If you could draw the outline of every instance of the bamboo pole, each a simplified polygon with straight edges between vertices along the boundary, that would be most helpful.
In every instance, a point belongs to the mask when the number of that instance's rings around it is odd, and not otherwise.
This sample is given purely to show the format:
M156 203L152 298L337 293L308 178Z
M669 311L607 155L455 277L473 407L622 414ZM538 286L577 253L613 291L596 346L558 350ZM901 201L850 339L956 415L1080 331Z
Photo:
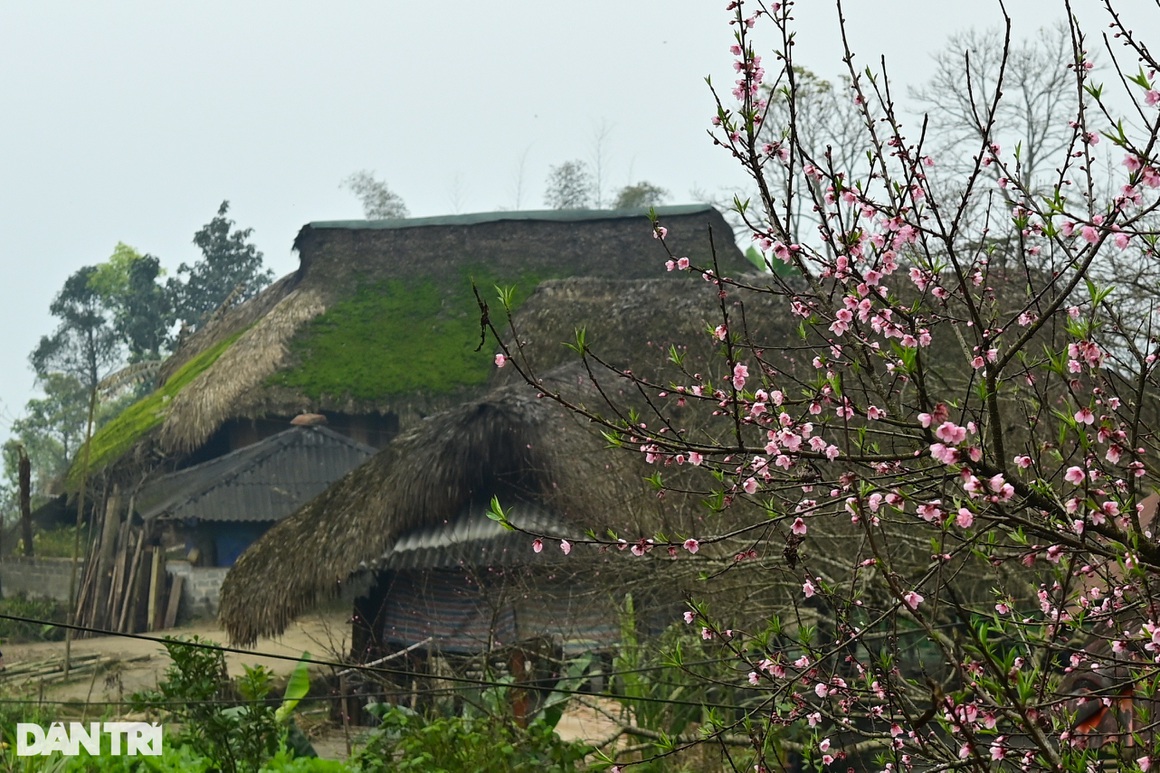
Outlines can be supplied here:
M132 620L129 611L136 599L135 590L144 541L144 531L138 533L133 556L130 563L129 574L123 597L124 603L121 608L116 629L119 632L128 632L126 625Z
M88 481L88 469L91 456L91 443L97 396L97 385L93 383L90 393L81 475L80 492L78 498L77 513L69 588L69 621L70 627L66 629L64 673L67 678L70 664L73 629L77 619L76 600L77 565L79 560L80 536L83 519L85 498Z

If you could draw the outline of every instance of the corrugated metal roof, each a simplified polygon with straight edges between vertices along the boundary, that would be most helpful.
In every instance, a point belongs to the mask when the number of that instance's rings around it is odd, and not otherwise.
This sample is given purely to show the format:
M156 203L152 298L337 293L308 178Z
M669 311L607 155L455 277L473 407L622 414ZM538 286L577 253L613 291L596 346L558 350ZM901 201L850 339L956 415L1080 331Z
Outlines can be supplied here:
M427 569L461 566L505 566L532 562L536 557L531 548L532 537L525 533L506 529L487 515L489 507L481 503L467 507L454 518L437 525L427 525L402 534L388 552L365 568L380 570ZM510 507L509 518L512 523L530 533L560 538L573 538L578 536L570 530L565 531L559 519L539 505L528 503L515 503Z
M138 497L138 511L147 519L238 521L274 521L282 519L321 493L334 482L373 456L377 450L323 427L292 427L285 431L207 462L162 477L145 488Z

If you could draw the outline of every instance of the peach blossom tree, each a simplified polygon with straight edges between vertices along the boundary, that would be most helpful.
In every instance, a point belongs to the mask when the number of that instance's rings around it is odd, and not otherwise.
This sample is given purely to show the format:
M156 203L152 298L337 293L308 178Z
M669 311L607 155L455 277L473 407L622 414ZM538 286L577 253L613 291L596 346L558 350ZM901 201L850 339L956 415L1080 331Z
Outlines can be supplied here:
M599 352L577 345L594 378L627 382L643 399L644 409L593 411L548 390L545 395L587 412L624 452L644 456L660 494L703 497L710 512L699 533L633 535L620 544L596 533L558 546L566 553L630 546L635 556L660 555L673 564L711 567L681 622L735 663L736 686L752 697L735 713L711 714L699 732L656 740L661 757L704 742L749 747L749 769L996 770L1089 770L1111 758L1125 771L1156 765L1157 665L1160 661L1160 542L1154 526L1159 286L1141 280L1157 266L1157 212L1160 207L1160 64L1108 1L1106 34L1095 40L1072 19L1066 28L1065 84L1075 108L1052 132L1062 143L1053 171L1026 175L1021 142L1001 142L1012 47L1009 19L992 83L976 82L965 59L960 86L978 106L976 138L967 155L948 160L930 147L927 121L906 121L897 109L885 63L861 69L847 43L845 97L856 118L857 148L819 147L802 139L817 127L802 125L793 44L793 4L734 0L728 4L735 83L717 89L710 139L748 172L754 195L735 201L735 213L771 270L736 277L673 252L657 272L684 272L718 302L713 361L693 362L674 354L670 380L647 380L627 369L602 366ZM757 618L712 588L733 573L746 573L745 585L768 583L768 603ZM500 366L522 362L517 338L497 330ZM776 335L757 316L773 303L795 322ZM609 764L628 769L638 762L609 753ZM653 235L667 245L664 220L652 220ZM560 539L537 533L537 550Z

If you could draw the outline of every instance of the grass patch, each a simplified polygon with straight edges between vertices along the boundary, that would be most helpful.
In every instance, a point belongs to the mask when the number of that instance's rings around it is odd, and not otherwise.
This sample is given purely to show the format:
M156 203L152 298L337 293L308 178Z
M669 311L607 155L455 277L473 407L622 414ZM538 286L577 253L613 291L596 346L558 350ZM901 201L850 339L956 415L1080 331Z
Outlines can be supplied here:
M118 459L149 431L163 422L168 402L195 378L213 364L241 335L241 331L197 355L175 372L165 384L148 396L131 405L99 429L92 438L89 463L90 471L100 470ZM66 480L71 488L79 485L84 454L83 446L75 456Z
M464 386L485 384L493 364L493 347L489 343L477 352L480 339L479 310L471 290L472 276L497 318L502 316L493 286L516 285L515 303L522 301L538 285L541 278L525 274L514 281L498 279L486 272L463 269L453 281L441 283L432 279L392 280L362 286L352 297L342 300L303 327L289 345L294 366L271 377L271 383L296 389L315 399L329 397L371 402L388 397L410 394L445 394Z

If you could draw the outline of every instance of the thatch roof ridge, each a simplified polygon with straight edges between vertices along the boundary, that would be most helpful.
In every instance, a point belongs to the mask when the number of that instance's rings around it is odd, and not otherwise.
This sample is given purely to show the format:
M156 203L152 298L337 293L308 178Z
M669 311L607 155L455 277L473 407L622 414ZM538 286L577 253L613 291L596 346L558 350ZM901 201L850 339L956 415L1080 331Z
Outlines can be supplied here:
M325 311L325 294L316 288L299 286L287 293L265 314L259 317L217 360L171 400L158 437L162 448L167 453L188 453L203 444L223 422L230 418L251 415L260 398L256 388L285 363L289 354L288 343L299 327ZM303 403L299 410L310 407Z
M397 540L413 530L434 527L467 509L481 514L490 495L496 493L505 507L514 507L517 524L522 502L531 514L546 509L558 519L560 536L570 536L589 526L609 526L612 512L620 528L635 522L646 525L650 534L666 515L661 503L645 489L641 474L621 468L634 462L636 456L604 453L604 440L586 421L524 385L512 385L431 418L394 440L390 446L265 534L233 566L222 588L220 617L233 641L250 643L259 635L278 634L298 614L339 591L339 584L388 553ZM582 388L578 369L570 369L550 377L549 382L570 391Z
M575 275L650 276L662 270L666 254L662 244L653 238L647 209L621 210L562 210L479 213L455 216L375 221L325 221L305 224L293 242L306 276L321 270L331 282L346 285L359 280L401 279L421 275L447 278L466 265L489 269L501 275L528 272L542 277ZM667 247L705 262L713 248L729 271L749 265L734 242L732 230L720 212L708 204L662 208L657 213L668 232ZM710 232L717 234L711 247Z
M487 212L397 219L317 221L308 222L300 231L327 229L386 230L440 226L467 226L485 223L508 221L540 221L560 223L570 223L629 218L643 218L649 215L649 208L623 208L615 209L502 210ZM714 210L711 204L694 204L661 206L652 209L658 217L676 217L707 213Z
M256 296L244 302L223 310L183 341L179 347L161 365L159 373L159 383L163 383L187 362L202 352L229 338L253 324L284 299L298 284L301 279L301 272L295 271L280 278L265 288Z

